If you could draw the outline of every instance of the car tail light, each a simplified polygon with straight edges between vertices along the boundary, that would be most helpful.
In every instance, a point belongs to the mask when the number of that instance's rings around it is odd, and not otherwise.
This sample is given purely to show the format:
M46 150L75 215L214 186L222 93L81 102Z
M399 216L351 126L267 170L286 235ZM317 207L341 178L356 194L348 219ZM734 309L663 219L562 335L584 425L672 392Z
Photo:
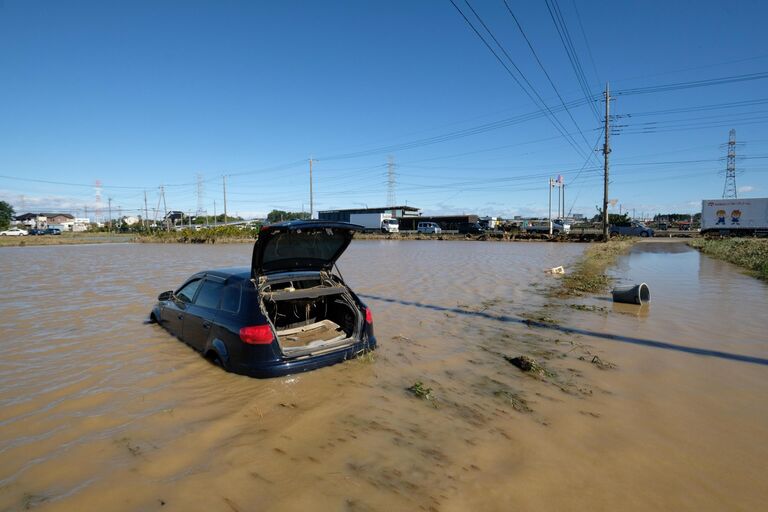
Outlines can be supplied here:
M372 312L370 308L366 308L365 319L367 324L372 325L373 321L373 319Z
M270 326L268 325L256 325L241 328L239 334L241 339L244 343L257 345L264 344L271 344L274 339L274 335Z

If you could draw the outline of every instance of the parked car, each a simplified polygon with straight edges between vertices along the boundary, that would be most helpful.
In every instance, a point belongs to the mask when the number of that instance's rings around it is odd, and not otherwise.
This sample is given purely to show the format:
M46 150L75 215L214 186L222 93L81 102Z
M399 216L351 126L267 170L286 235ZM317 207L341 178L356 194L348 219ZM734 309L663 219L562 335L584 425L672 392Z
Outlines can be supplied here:
M155 322L228 371L258 377L271 377L311 370L350 359L376 347L371 311L331 268L351 242L354 232L362 230L362 226L329 221L290 221L262 227L254 247L250 267L201 271L188 278L177 290L162 292L150 314L150 321Z
M570 233L570 224L566 224L559 220L536 220L528 222L525 228L528 233L550 234L550 221L551 223L551 234L558 235L561 233Z
M33 228L28 230L28 235L33 236L39 235L43 235L45 234L45 230L43 229L39 229Z
M0 232L0 236L27 236L29 231L14 227L7 230L3 231Z
M466 222L458 224L458 233L463 234L480 234L485 233L486 229L482 225L478 223L472 223Z
M437 223L433 222L419 222L417 226L417 232L424 234L438 234L442 232L441 227Z
M44 232L43 234L48 235L61 235L61 230L58 228L47 228Z
M622 226L610 225L610 236L616 236L618 235L627 236L654 237L654 230L648 227L640 221L632 221L629 226Z

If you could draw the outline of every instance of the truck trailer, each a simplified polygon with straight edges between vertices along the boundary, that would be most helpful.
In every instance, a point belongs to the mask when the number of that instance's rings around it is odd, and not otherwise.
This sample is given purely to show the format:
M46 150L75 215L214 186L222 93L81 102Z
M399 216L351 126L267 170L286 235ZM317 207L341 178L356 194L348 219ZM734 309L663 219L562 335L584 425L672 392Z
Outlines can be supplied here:
M768 235L768 198L753 198L749 199L726 199L702 200L701 233L719 234L723 236L735 236Z
M350 223L360 225L364 227L366 232L380 231L387 233L395 233L399 232L399 224L397 219L394 219L390 213L354 213L350 215Z

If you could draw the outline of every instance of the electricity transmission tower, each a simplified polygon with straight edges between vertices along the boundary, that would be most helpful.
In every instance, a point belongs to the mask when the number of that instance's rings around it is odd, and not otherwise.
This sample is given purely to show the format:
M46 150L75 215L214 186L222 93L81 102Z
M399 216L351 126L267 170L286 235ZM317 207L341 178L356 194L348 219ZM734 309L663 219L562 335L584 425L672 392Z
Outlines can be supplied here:
M204 202L204 193L203 176L199 172L196 176L197 180L197 185L196 189L197 195L197 205L196 216L202 216L204 212L205 207Z
M387 188L388 192L387 197L387 206L394 206L396 201L395 188L396 190L396 178L394 158L393 156L389 156L387 166Z
M725 176L725 180L722 199L737 199L736 176L736 140L735 129L731 129L729 133L729 141L727 144L727 166Z

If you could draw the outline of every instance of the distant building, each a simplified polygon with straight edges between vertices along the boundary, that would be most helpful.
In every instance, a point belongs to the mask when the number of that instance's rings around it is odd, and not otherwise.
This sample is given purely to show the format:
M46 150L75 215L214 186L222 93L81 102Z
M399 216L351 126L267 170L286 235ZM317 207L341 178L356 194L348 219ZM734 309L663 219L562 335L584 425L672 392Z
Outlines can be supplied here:
M90 218L74 218L72 227L72 231L77 232L82 232L87 231L90 225Z
M420 209L409 206L392 206L388 207L351 209L329 210L318 212L318 219L321 220L343 222L350 222L350 216L353 214L378 213L389 213L395 218L419 218Z
M71 230L72 223L74 222L74 215L63 213L26 213L21 215L16 216L16 220L25 226L30 228L43 229L53 226L57 227L64 226L66 230Z

